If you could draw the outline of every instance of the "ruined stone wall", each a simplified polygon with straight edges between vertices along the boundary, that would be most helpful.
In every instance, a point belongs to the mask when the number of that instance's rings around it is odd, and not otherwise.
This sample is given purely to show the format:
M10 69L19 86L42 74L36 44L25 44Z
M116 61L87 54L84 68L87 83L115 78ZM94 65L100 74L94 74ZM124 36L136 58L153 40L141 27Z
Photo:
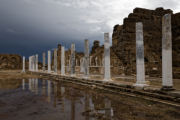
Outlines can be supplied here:
M22 69L22 57L20 55L8 54L0 54L0 70L11 70L18 69Z
M123 25L116 25L114 28L112 38L112 48L124 67L124 73L128 75L131 75L136 73L136 46L135 41L136 43L135 36L135 23L138 22L142 22L143 24L144 40L145 64L146 70L146 75L155 76L161 76L161 67L162 67L161 63L162 55L161 56L162 49L161 45L162 39L162 16L168 13L172 13L172 27L173 41L172 39L173 47L173 59L174 77L178 77L176 76L178 75L174 73L179 73L180 59L179 52L180 54L179 44L180 46L180 21L180 14L173 14L172 10L165 10L162 8L158 8L154 10L151 10L139 8L135 8L132 13L130 13L128 17L124 19Z

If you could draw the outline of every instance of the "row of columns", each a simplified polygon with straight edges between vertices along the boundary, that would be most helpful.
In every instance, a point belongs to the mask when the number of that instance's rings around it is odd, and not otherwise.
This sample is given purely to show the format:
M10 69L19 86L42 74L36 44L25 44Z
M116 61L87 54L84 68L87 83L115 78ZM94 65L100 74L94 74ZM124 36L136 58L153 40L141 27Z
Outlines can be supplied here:
M166 88L170 88L173 86L172 77L172 43L171 22L171 14L165 14L167 15L163 16L162 23L162 85ZM139 86L143 87L147 85L145 80L145 76L144 55L143 25L142 22L138 22L137 24L136 22L136 74L136 82L135 86ZM110 57L110 44L109 33L105 33L104 36L104 80L106 81L110 81L111 79ZM89 42L86 38L84 46L84 57L82 61L83 61L81 65L81 69L84 73L84 77L87 78L89 77ZM71 47L70 66L69 64L70 70L70 72L71 76L75 76L75 44L72 44ZM38 55L34 55L36 56L30 56L29 59L29 70L32 71L38 71ZM65 49L62 45L61 50L61 75L65 75ZM54 52L54 72L57 73L57 49L55 49ZM49 49L48 54L48 73L52 72L51 71L51 52ZM45 53L43 53L43 71L45 71ZM25 67L24 61L23 63L23 71L25 71L24 65ZM23 56L23 62L25 59Z
M167 89L172 89L173 85L172 68L172 39L171 22L171 14L167 14L163 16L162 21L162 83L163 89L169 90ZM137 81L135 85L136 86L140 86L142 87L147 86L145 79L145 74L144 59L144 55L143 30L143 25L141 22L137 22L139 23L136 23L136 73L137 71L136 80Z
M38 55L36 54L37 55L30 56L29 59L29 71L38 71ZM23 68L22 72L25 72L25 58L23 55Z

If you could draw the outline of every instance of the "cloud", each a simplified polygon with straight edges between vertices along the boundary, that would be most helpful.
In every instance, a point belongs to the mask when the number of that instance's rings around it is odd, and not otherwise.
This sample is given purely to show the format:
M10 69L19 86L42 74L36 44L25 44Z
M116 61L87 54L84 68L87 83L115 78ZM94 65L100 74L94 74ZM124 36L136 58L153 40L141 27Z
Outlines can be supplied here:
M0 0L0 14L1 18L0 23L0 39L8 39L13 46L13 42L17 44L21 41L20 43L28 43L29 47L35 45L37 46L37 50L33 49L33 50L38 51L41 47L48 48L54 47L57 43L61 43L69 47L71 42L77 42L79 46L83 47L83 43L85 38L89 38L92 45L93 40L97 39L103 42L103 33L106 32L112 33L114 25L123 23L123 19L128 16L128 14L132 12L135 7L140 7L150 9L154 9L157 7L164 7L167 9L171 9L176 12L180 11L180 2L177 0L158 0L154 1L150 0L127 0L129 1L121 0ZM12 34L19 33L16 37L17 38L6 35L7 32ZM6 33L3 33L4 29Z
M11 28L7 28L5 31L9 33L16 34L17 32L13 29Z

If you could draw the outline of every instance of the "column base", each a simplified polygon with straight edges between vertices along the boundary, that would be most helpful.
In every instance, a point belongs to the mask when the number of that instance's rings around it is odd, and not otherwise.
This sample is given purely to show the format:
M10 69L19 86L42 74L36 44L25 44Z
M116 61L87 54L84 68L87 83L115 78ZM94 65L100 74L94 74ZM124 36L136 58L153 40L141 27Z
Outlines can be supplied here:
M103 81L113 81L111 78L109 79L103 79Z
M141 88L149 86L147 84L141 83L136 83L132 86L138 87L142 87Z
M84 79L89 79L89 76L83 76Z
M57 75L58 73L57 72L53 72L53 74Z
M74 74L69 75L72 77L73 77L77 76Z
M174 86L164 86L160 89L163 91L171 91L176 90L172 87Z

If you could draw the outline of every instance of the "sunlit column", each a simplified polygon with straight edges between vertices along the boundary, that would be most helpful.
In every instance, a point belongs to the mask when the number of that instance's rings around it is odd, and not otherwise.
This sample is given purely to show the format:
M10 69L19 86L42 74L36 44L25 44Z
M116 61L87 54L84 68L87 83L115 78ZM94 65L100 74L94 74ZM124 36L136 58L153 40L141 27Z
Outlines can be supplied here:
M35 61L36 66L35 71L38 71L38 54L36 54L35 57L36 61L35 59L36 63Z
M42 56L43 56L43 71L45 71L46 70L45 65L46 67L46 53L44 52Z
M29 71L31 71L31 56L29 56Z
M173 82L172 67L172 33L171 28L172 30L171 23L171 14L167 14L163 16L162 21L162 83L163 89L170 90L171 90L173 86Z
M75 44L72 44L71 47L71 76L74 76L75 74Z
M110 81L111 79L111 75L110 60L110 44L109 33L104 33L104 80L106 81Z
M85 46L84 49L85 47L84 52L84 60L85 58L84 63L85 61L84 68L84 77L87 78L89 77L89 42L86 38L85 42Z
M145 73L144 58L144 47L143 32L143 26L142 22L138 22L137 24L136 22L136 82L135 86L139 86L141 87L146 86L145 77Z
M49 49L48 54L48 73L52 72L51 71L51 51Z
M65 53L64 46L62 46L61 49L61 75L65 75Z
M23 67L22 72L25 72L25 56L23 56Z

